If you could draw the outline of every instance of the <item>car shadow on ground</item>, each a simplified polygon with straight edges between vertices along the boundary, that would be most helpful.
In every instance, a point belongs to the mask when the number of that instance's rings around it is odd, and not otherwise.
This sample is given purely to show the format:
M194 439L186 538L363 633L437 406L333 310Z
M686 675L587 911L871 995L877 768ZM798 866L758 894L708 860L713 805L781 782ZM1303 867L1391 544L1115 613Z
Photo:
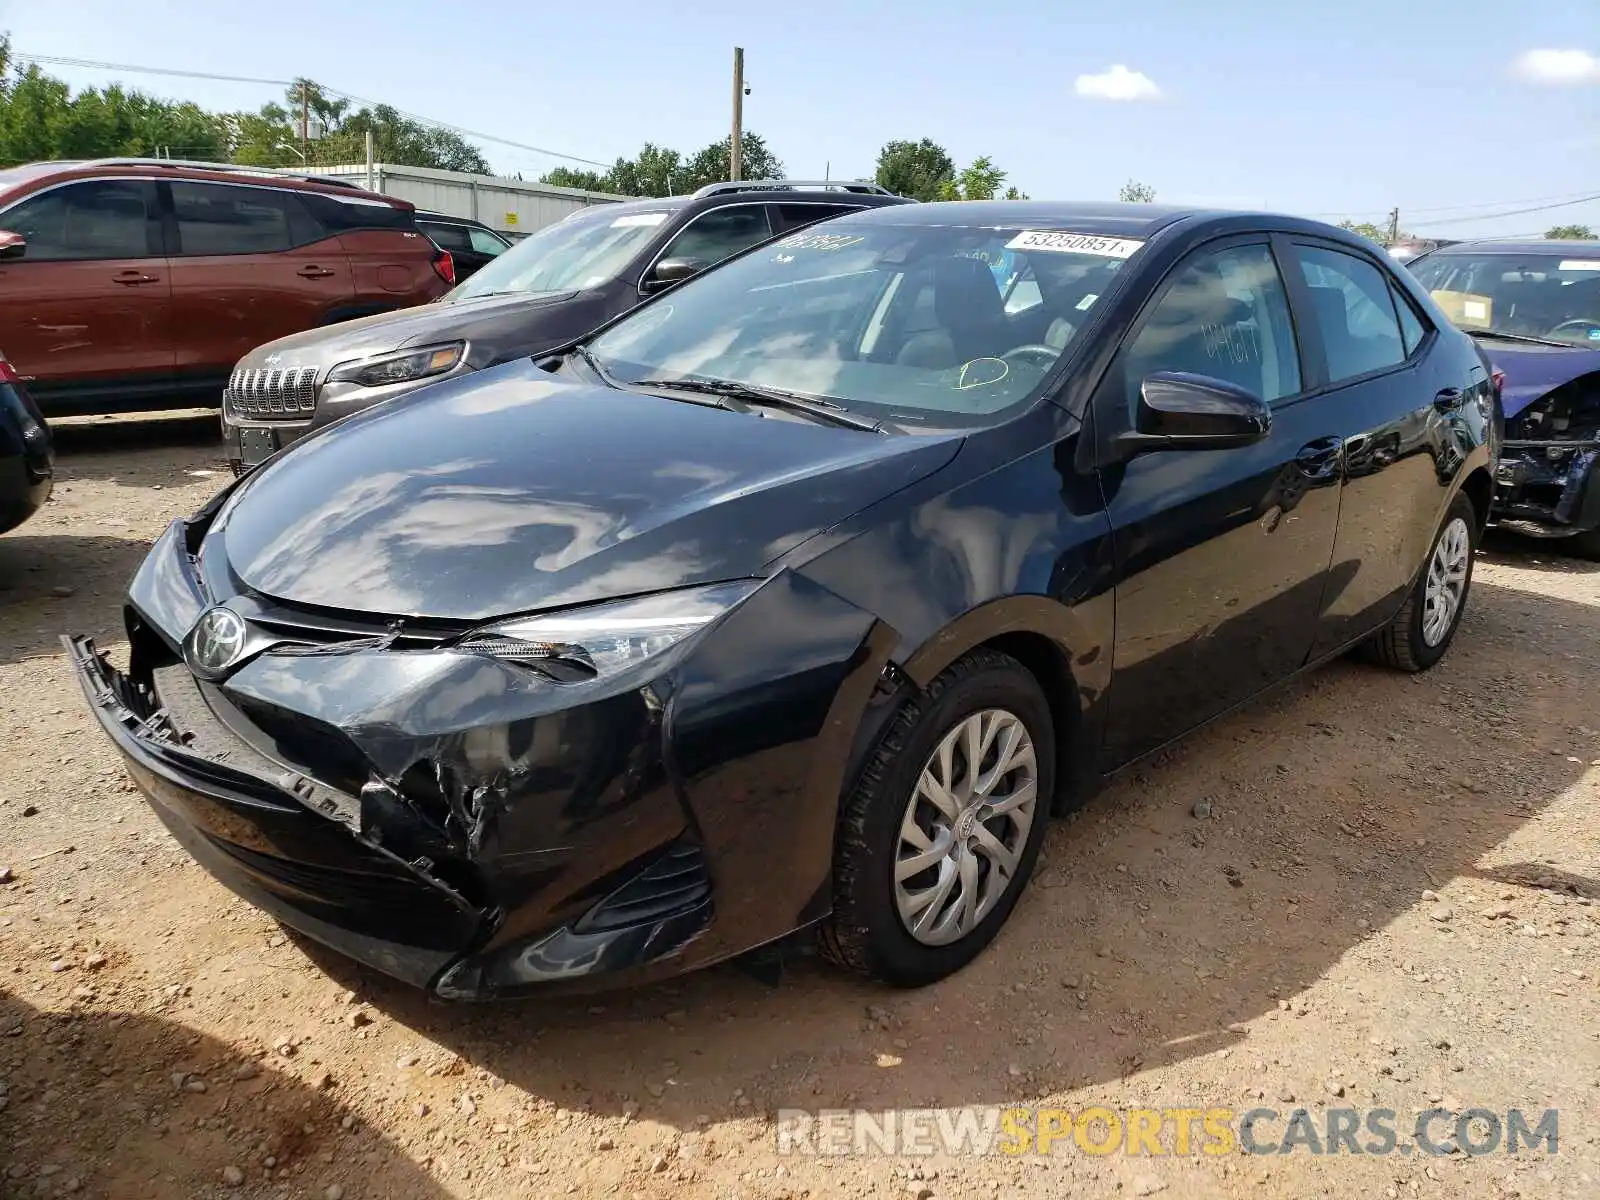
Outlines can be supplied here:
M271 1154L284 1166L281 1179L321 1195L330 1183L339 1183L348 1194L432 1200L449 1194L381 1134L361 1123L342 1128L343 1112L335 1093L315 1089L179 1023L155 1016L94 1010L44 1011L0 990L0 1049L12 1060L0 1084L0 1195L57 1195L164 1200L223 1194L226 1168L236 1167L250 1186L266 1188L264 1159ZM110 1140L87 1146L77 1135L84 1128L109 1131ZM335 1167L320 1160L333 1151Z
M209 477L218 489L230 479L220 435L218 414L214 411L186 411L178 413L123 415L107 418L83 417L50 422L56 457L57 489L71 485L75 479L109 481L128 487L171 487Z
M0 662L18 662L59 653L62 633L83 633L95 636L102 644L124 638L121 598L151 544L143 539L71 534L30 534L26 527L0 538Z
M1600 575L1600 562L1572 555L1565 547L1563 539L1540 539L1495 528L1486 531L1481 551L1488 556L1490 561L1501 561L1529 570L1550 573L1580 575Z
M1258 700L1122 776L1074 818L1054 823L1031 888L992 948L951 980L914 992L891 992L805 958L773 989L726 965L636 992L469 1007L442 1005L327 952L311 951L319 966L389 1015L536 1097L603 1113L632 1111L679 1128L788 1107L902 1107L1020 1103L1179 1062L1239 1043L1259 1021L1293 1020L1307 988L1453 877L1503 878L1480 865L1524 824L1564 795L1585 769L1566 743L1582 734L1570 724L1589 690L1587 648L1600 643L1600 608L1479 582L1451 656L1431 673L1413 677L1342 660ZM1459 667L1504 678L1505 705L1460 697ZM1568 641L1574 653L1531 660L1526 650L1531 631ZM1430 925L1444 948L1452 938L1487 936L1465 912L1455 925ZM1396 1014L1354 1012L1364 1038Z

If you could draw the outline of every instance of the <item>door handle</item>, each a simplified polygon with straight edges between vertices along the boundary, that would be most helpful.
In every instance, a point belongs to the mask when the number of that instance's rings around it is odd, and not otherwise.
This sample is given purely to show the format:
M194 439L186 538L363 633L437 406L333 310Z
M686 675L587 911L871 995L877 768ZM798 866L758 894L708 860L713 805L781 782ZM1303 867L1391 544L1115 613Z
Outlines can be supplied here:
M1313 481L1326 481L1337 476L1341 459L1342 441L1339 437L1318 438L1304 446L1295 455L1295 464L1304 476Z
M112 276L115 282L125 285L136 285L158 281L156 277L134 270L127 270Z
M301 277L313 279L330 277L335 274L334 270L314 265L308 265L299 269L297 273Z
M1441 412L1449 412L1460 407L1464 397L1463 389L1455 387L1447 387L1436 393L1433 402L1435 409Z

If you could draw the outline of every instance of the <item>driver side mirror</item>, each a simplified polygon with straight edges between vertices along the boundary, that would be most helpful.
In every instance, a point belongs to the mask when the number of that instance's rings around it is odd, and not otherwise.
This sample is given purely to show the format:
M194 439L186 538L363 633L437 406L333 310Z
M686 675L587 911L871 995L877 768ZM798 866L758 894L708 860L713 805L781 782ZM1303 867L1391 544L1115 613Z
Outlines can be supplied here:
M683 257L668 257L659 261L651 272L641 283L641 291L648 293L660 291L707 269L711 264L705 260Z
M27 243L25 238L20 234L0 229L0 260L9 260L23 258L26 252Z
M1239 448L1264 440L1271 428L1271 412L1266 402L1247 389L1222 379L1184 372L1159 371L1146 376L1141 383L1135 416L1135 428L1117 438L1117 447L1125 459L1153 450L1199 450Z

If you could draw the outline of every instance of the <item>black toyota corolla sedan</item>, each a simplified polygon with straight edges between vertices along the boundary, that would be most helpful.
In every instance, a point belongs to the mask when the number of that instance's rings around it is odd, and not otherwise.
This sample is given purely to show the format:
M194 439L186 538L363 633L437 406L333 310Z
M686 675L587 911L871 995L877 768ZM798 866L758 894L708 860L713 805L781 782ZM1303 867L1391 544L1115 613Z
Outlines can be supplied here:
M172 834L225 884L309 937L449 998L638 982L729 958L814 927L828 957L894 985L922 985L960 968L997 935L1032 872L1048 817L1080 801L1100 778L1294 674L1354 646L1403 671L1425 670L1447 651L1462 616L1491 487L1494 393L1480 355L1411 278L1361 239L1302 219L1156 208L997 202L885 207L770 241L661 295L566 352L442 383L314 434L164 534L130 586L125 669L79 637L69 647L92 708Z

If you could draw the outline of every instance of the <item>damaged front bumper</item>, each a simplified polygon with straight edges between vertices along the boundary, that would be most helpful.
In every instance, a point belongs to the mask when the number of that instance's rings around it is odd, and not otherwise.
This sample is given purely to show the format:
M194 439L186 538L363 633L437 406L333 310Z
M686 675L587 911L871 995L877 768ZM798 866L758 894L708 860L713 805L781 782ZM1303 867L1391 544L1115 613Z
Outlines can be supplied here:
M1514 523L1524 532L1562 537L1600 528L1600 438L1556 440L1505 440L1496 469L1495 518L1503 522Z
M875 619L798 574L777 574L657 678L602 686L556 684L516 665L460 650L422 631L378 639L361 635L354 618L291 608L252 594L217 595L225 572L197 565L190 528L178 521L157 543L129 590L130 662L124 674L86 638L66 638L70 660L95 715L168 830L213 876L287 926L377 970L455 1000L628 985L679 973L766 945L827 915L837 799L855 739L894 639ZM265 650L220 683L196 677L182 659L182 641L202 611L224 598L256 637L329 638L327 649Z

